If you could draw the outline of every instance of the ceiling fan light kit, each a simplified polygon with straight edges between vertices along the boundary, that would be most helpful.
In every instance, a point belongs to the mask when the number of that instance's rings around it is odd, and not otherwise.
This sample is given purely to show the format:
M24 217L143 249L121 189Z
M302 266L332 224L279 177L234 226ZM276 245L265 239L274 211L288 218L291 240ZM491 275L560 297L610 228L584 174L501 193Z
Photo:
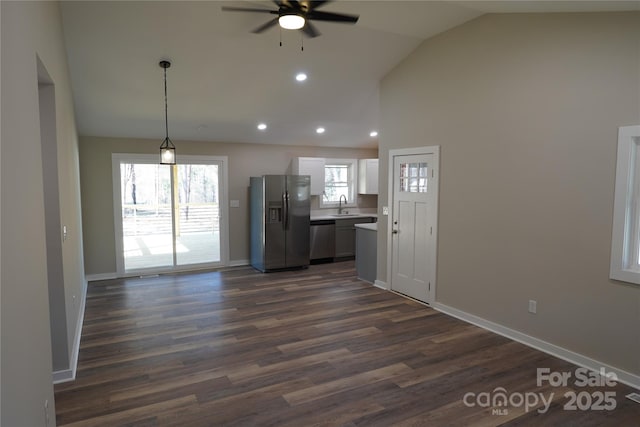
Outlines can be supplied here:
M291 13L289 14L284 14L278 18L279 25L284 29L293 30L301 29L305 24L305 20L302 16L295 14Z

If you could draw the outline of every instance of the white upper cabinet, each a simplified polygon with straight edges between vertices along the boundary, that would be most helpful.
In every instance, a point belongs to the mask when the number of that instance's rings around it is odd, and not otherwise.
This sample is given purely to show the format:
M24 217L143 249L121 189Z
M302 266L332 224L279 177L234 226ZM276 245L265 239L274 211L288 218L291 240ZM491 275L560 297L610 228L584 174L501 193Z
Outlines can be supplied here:
M359 194L378 194L378 173L379 159L359 159L358 176L358 190Z
M324 173L325 159L323 158L307 157L298 157L291 160L291 174L298 175L310 175L310 195L322 195L324 190L324 184L325 178Z

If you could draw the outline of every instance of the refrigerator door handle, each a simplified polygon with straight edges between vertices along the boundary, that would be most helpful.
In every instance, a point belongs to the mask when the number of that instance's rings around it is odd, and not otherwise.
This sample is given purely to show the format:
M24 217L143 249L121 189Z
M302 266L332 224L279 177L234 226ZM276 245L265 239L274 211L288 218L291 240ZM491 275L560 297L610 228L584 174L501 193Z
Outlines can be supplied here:
M285 229L288 230L289 229L290 221L290 196L288 190L285 194L286 207L286 211L285 220L286 221L285 225Z
M287 230L288 226L288 217L289 213L288 198L288 193L283 191L282 196L283 216L282 221L282 225L284 230Z

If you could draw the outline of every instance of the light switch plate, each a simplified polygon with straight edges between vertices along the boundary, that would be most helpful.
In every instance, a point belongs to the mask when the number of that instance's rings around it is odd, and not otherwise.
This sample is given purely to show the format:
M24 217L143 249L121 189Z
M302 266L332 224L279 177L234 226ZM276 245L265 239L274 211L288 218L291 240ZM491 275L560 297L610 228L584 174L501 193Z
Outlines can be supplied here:
M230 200L230 207L233 208L238 208L240 207L240 203L239 200Z

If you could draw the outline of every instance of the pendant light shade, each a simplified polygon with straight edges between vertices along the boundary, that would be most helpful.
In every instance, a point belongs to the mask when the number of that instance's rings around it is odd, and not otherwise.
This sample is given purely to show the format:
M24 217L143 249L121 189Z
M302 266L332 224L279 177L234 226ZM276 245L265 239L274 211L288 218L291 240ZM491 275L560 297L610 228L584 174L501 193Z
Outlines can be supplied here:
M160 164L165 164L172 165L176 164L175 149L174 145L169 138L166 138L160 147Z
M163 142L160 147L160 164L172 165L176 165L176 158L175 147L169 137L168 130L168 113L167 92L166 73L166 69L170 67L171 63L168 61L162 60L164 61L160 61L159 66L164 69L164 83L165 105L165 124L166 136Z

